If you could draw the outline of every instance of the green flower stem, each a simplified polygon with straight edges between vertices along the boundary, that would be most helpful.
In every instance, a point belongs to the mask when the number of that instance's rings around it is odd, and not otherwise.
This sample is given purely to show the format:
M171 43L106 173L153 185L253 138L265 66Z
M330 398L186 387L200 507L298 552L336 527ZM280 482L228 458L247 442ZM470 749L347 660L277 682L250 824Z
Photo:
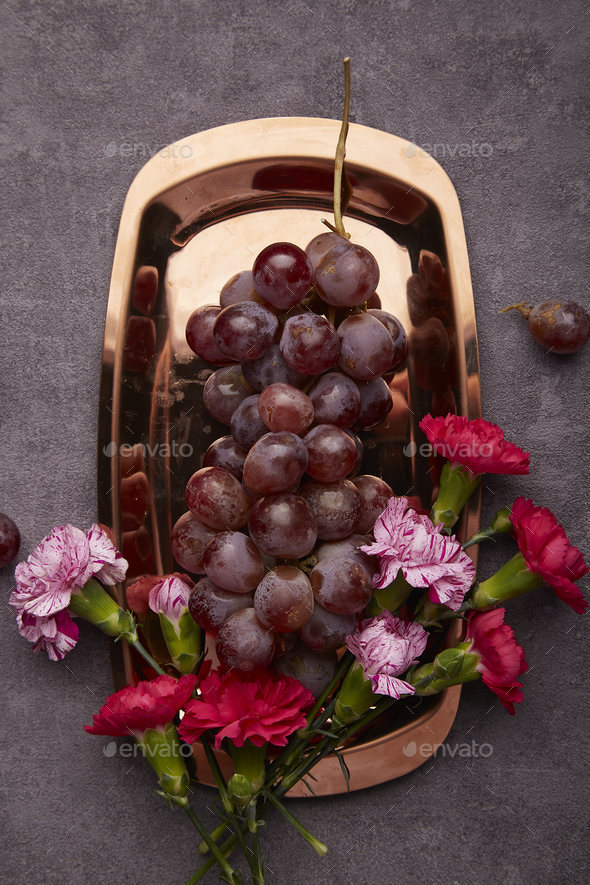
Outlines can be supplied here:
M463 545L463 549L467 549L472 546L480 543L488 539L493 539L498 533L490 527L480 531L471 536Z
M379 615L386 610L393 613L397 611L404 602L413 589L406 581L401 570L400 570L394 581L385 587L376 589L364 613L364 617L374 617Z
M324 856L328 850L327 846L315 838L292 814L279 800L271 791L264 794L268 800L303 837L320 856Z
M197 885L209 871L217 863L217 859L213 854L209 859L204 862L201 866L186 883L186 885ZM226 859L231 854L239 842L235 835L231 835L222 845L219 850Z
M264 885L264 864L260 849L260 843L258 831L257 810L255 802L247 807L246 813L248 824L248 829L252 835L253 857L252 856L251 870L253 878L253 885Z
M210 837L213 841L217 842L224 833L228 826L227 821L223 821L210 833ZM198 850L200 854L205 855L209 853L209 848L208 843L203 840L198 846Z
M144 647L138 639L134 641L129 641L129 645L134 648L143 659L160 675L166 675L165 672Z
M229 815L233 815L233 804L230 799L227 791L227 787L217 759L207 739L204 736L201 741L210 767L215 780L222 803L224 809Z
M185 806L185 812L203 839L207 843L212 855L212 863L218 863L223 871L226 881L232 885L239 885L240 879L225 857L224 846L220 849L216 843L211 837L190 806ZM188 882L194 883L199 881L207 870L201 873L205 864L198 871L201 875L195 874L197 878L193 877Z

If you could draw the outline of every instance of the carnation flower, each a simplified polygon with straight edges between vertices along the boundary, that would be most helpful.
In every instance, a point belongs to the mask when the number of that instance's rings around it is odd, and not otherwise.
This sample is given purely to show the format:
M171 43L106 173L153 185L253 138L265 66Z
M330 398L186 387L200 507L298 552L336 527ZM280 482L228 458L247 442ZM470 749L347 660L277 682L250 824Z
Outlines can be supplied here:
M77 626L67 611L63 610L52 616L45 617L32 615L25 611L21 611L17 609L16 618L19 631L23 637L33 644L33 652L46 651L50 660L57 661L64 659L66 653L73 649L77 642L79 633Z
M167 675L161 675L149 681L143 681L135 686L128 686L109 696L98 714L93 715L93 726L85 726L85 732L99 735L124 736L131 734L140 741L147 729L163 730L166 725L171 722L191 696L197 680L195 675L182 676L177 680Z
M225 674L213 671L200 685L200 697L189 702L179 728L180 736L189 743L194 743L208 729L218 729L215 738L215 745L218 750L226 737L237 747L242 747L247 739L257 748L269 743L278 746L286 746L288 736L306 724L305 710L313 703L313 696L298 680L284 675L262 670L247 674L235 670Z
M90 552L90 559L93 569L93 574L102 584L113 585L124 581L128 568L128 563L114 545L105 527L98 524L93 524L86 534L88 539Z
M162 581L162 575L145 575L135 581L126 588L126 597L129 608L142 618L145 616L149 608L149 598L152 588ZM190 580L187 575L180 573L174 573L168 576L176 578L188 584Z
M470 643L469 652L478 654L481 658L475 668L481 673L482 681L497 695L504 706L513 716L515 712L514 704L523 701L522 683L518 682L518 676L528 669L524 651L515 640L513 630L504 622L505 608L498 608L485 613L471 613L467 627L466 640Z
M370 681L374 692L398 699L403 694L414 694L414 688L408 683L396 677L405 672L422 654L427 644L428 633L419 623L407 621L402 621L387 611L376 617L361 622L354 633L346 638L346 644L362 667L365 679Z
M173 664L182 673L192 673L198 665L201 654L201 641L202 631L190 614L188 606L191 590L185 580L173 575L162 577L154 584L149 593L149 608L159 616L161 630Z
M469 420L465 417L448 413L446 417L434 417L429 414L422 419L419 425L426 435L436 454L441 455L451 463L451 467L461 465L475 475L486 473L511 474L529 474L529 454L514 444L505 440L503 432L499 427L482 419Z
M429 588L429 598L432 602L445 605L452 610L458 610L475 578L475 568L472 561L455 538L444 536L442 524L435 527L428 516L418 514L408 506L407 499L393 497L375 524L374 531L375 542L360 548L363 552L380 557L380 569L373 579L377 588L385 587L394 581L400 569L407 583L416 588Z

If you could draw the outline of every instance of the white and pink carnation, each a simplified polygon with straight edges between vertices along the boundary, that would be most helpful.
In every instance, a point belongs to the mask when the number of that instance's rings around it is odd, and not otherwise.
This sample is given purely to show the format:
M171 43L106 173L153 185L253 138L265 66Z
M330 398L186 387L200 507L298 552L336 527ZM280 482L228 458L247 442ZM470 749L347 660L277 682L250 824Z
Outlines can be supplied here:
M124 580L128 569L128 563L112 542L106 530L99 524L94 523L86 533L88 539L90 551L90 559L93 569L93 576L106 585L114 585Z
M456 538L443 535L443 525L435 526L428 516L418 513L408 506L407 497L393 497L374 525L374 543L360 548L364 553L380 557L380 567L373 580L377 588L385 587L394 581L400 570L408 584L416 588L429 588L429 598L433 603L442 604L455 611L459 609L467 592L475 580L475 566Z
M186 581L173 574L162 578L152 588L149 593L149 608L157 614L163 613L170 621L177 621L188 608L189 599L191 594L191 588Z
M16 619L20 635L33 644L33 652L45 651L51 661L57 661L62 660L68 652L72 650L77 642L79 633L77 625L66 610L58 611L54 616L40 617L16 610Z
M413 694L415 690L413 686L398 677L414 664L426 648L429 633L417 622L404 621L395 617L389 611L384 611L381 615L361 622L354 633L346 638L346 644L362 667L366 679L371 681L374 692L398 699L403 694Z

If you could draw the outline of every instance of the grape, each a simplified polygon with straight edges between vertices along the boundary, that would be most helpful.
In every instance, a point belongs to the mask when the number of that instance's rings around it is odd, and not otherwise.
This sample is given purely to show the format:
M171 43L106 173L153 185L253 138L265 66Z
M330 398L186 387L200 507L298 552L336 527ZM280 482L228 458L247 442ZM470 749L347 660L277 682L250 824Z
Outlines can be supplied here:
M253 268L253 280L256 291L271 305L282 310L292 308L305 297L311 286L312 266L304 251L292 243L279 242L268 246L256 257Z
M202 465L203 467L214 466L223 468L241 481L243 473L243 467L247 452L240 448L236 443L233 437L228 435L217 439L209 446L204 455Z
M340 325L337 332L341 345L339 364L341 369L356 380L369 381L381 375L391 367L394 355L394 347L392 338L385 326L373 316L367 313L361 313L347 318Z
M261 551L280 558L297 559L308 555L312 550L317 539L317 522L307 502L301 497L291 494L279 494L265 497L255 503L250 514L248 525L250 534Z
M237 669L243 671L251 671L257 668L267 666L272 660L275 650L275 641L273 635L257 620L254 608L246 608L230 615L218 631L215 647L221 667L225 670Z
M580 305L571 301L546 301L529 308L524 302L520 304L511 305L503 310L518 309L528 321L529 332L536 341L546 350L556 354L568 354L579 351L590 338L590 314Z
M6 515L0 512L0 568L8 565L15 557L18 552L20 545L20 533L15 523Z
M258 619L264 626L283 633L292 632L302 627L310 619L314 606L314 598L310 582L304 572L293 566L279 566L266 574L257 588L254 597L254 606Z
M348 475L355 465L357 454L355 443L347 433L342 429L329 424L319 424L307 433L304 439L309 458L306 470L311 477L323 482L333 482L343 478Z
M267 433L257 441L248 454L244 466L244 481L248 488L259 494L263 495L289 491L297 487L305 471L308 461L307 450L302 440L294 434L286 431L275 433Z
M338 659L335 652L321 652L299 643L295 648L283 655L272 664L275 671L299 680L315 697L319 697L328 686L336 674L338 666Z
M389 500L394 495L391 487L383 480L378 477L370 475L361 475L352 480L359 493L361 504L358 518L353 531L361 533L372 531L377 518L385 509Z
M289 431L295 434L302 433L312 423L314 416L314 409L311 401L307 395L295 387L279 382L268 386L260 395L258 402L258 409L260 417L268 429L272 431Z
M253 593L236 593L225 590L214 584L208 577L204 577L195 584L189 599L189 611L196 623L215 637L219 629L228 618L233 613L253 606Z
M186 489L186 503L192 513L205 524L215 529L235 530L246 524L252 501L247 491L236 478L221 467L205 467L194 473L188 481Z
M204 574L203 555L206 547L215 534L212 530L197 519L190 511L180 517L173 527L171 535L171 552L175 559L181 567L194 574Z
M286 363L292 368L304 375L313 375L322 373L331 367L337 361L340 351L340 342L336 331L331 323L324 317L309 312L289 318L285 324L280 342L281 353Z
M374 256L364 247L350 243L342 243L331 248L317 266L314 276L315 284L321 296L328 304L338 307L350 307L359 305L368 300L375 291L379 280L379 268Z
M314 237L307 245L305 251L311 263L314 274L318 265L330 249L337 245L348 245L349 240L334 232L325 232Z
M275 645L276 649L275 653L275 657L278 657L291 651L297 644L298 640L296 632L291 632L289 633L275 633Z
M258 358L272 343L278 328L278 319L266 306L248 301L231 305L221 311L214 323L213 330L213 337L221 351L236 360L244 361Z
M247 301L260 303L264 303L262 298L254 290L252 271L243 271L236 274L229 279L221 289L219 301L222 309L237 303Z
M341 557L318 563L310 574L310 579L316 601L329 611L341 614L350 614L359 612L367 606L372 594L372 585L371 578L367 570L352 558Z
M316 423L331 424L344 428L352 426L360 414L361 403L359 390L354 381L346 375L339 372L330 372L323 375L316 380L309 392L309 398L312 404Z
M329 611L316 602L312 615L305 625L300 630L299 635L302 641L310 647L319 650L335 650L343 646L347 636L353 633L355 626L356 619L354 614L339 614Z
M186 339L193 352L204 360L215 365L224 366L231 363L232 359L219 349L213 337L213 326L222 308L214 305L206 305L196 309L189 317L186 327Z
M370 381L358 383L361 400L361 412L354 426L356 430L371 430L383 422L391 409L393 401L390 389L382 378L376 378Z
M333 540L345 538L351 534L359 516L361 504L361 498L353 483L346 479L331 483L307 482L300 488L300 495L309 505L316 518L318 526L318 538L322 540Z
M371 575L376 569L376 558L363 553L358 548L372 543L368 537L357 533L352 533L349 537L344 539L321 544L318 548L316 552L318 563L326 563L332 560L344 557L355 561L362 565Z
M251 390L242 375L240 366L235 364L217 370L207 379L203 392L203 402L212 417L229 426L233 412L244 399L252 394Z
M354 466L348 475L348 478L351 478L359 473L362 465L364 454L364 446L359 436L350 430L345 428L345 431L355 444L356 450L356 460Z
M261 356L254 360L245 361L242 366L242 373L249 385L255 390L260 392L265 388L275 383L281 382L296 386L303 386L306 380L304 376L287 365L283 358L278 344L272 344Z
M248 593L255 589L264 576L265 569L262 557L254 542L244 534L239 532L220 532L209 542L203 556L203 564L207 577L219 587L234 593Z
M382 309L382 303L380 297L376 291L366 302L368 309Z
M261 419L259 413L259 395L253 395L242 401L233 413L230 424L232 435L237 445L242 449L249 450L257 440L267 433L267 428Z
M391 335L394 347L394 355L388 370L394 369L402 363L407 354L407 338L404 327L396 317L386 311L378 309L370 309L366 312L380 321L385 327Z

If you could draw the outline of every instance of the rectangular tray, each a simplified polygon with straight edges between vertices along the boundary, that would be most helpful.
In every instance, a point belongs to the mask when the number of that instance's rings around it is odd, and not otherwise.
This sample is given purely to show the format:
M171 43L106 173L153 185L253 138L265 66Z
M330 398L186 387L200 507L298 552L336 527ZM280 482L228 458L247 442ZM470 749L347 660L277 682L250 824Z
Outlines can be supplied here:
M340 122L313 118L275 118L236 123L193 135L155 155L138 173L125 199L116 247L105 327L98 435L98 496L100 521L111 525L130 565L129 578L175 571L170 549L170 528L185 509L184 488L209 443L228 430L211 419L202 406L202 387L211 370L190 352L183 333L188 316L199 305L217 302L221 286L236 272L250 268L258 251L280 238L302 246L325 229L320 218L331 218L333 160ZM382 475L397 493L412 496L429 509L441 463L432 457L418 423L425 413L455 411L472 419L481 415L479 367L475 317L465 237L458 197L447 175L434 160L398 137L351 123L348 137L346 167L353 189L345 223L354 240L374 253L382 272L378 291L384 308L402 320L410 339L410 357L391 383L394 405L385 423L364 436L366 455L363 472ZM456 713L461 689L454 688L411 709L409 704L396 704L390 716L344 751L354 790L406 774L426 761L427 755L407 751L421 742L435 747L445 739ZM316 793L325 795L346 790L337 760L325 759L314 771ZM113 671L117 688L131 680L132 663L128 648L121 643L113 649ZM479 528L480 502L477 495L467 504L460 530L466 537ZM438 256L445 270L442 276L427 270L419 256L425 251ZM199 778L207 783L207 767L199 759ZM291 795L307 794L299 784Z

